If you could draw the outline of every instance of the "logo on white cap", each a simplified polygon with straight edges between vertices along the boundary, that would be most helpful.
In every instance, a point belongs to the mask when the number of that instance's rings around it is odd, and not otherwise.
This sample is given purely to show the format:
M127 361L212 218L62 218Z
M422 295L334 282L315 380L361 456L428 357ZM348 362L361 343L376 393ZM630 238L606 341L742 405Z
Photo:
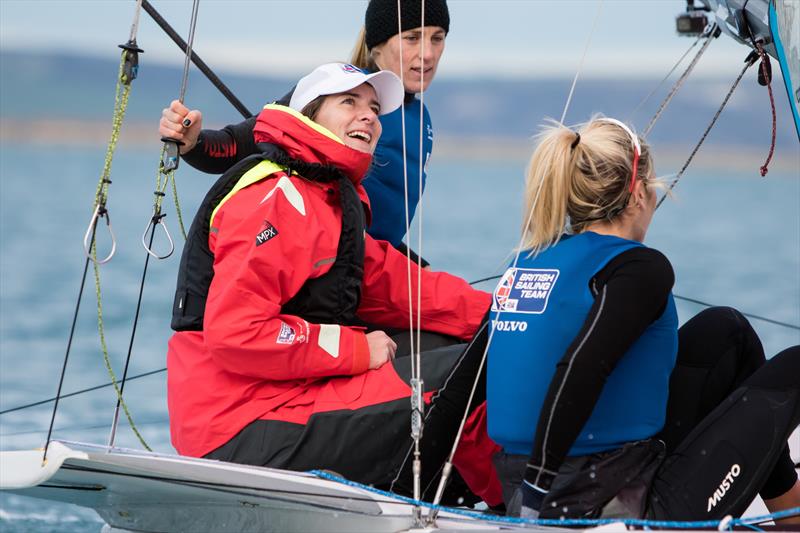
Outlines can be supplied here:
M298 111L302 111L307 105L318 97L346 92L364 83L369 83L374 89L381 108L379 114L383 115L392 112L400 106L405 95L402 83L398 77L391 71L381 71L369 74L351 64L341 63L329 63L318 67L299 81L292 95L289 106Z

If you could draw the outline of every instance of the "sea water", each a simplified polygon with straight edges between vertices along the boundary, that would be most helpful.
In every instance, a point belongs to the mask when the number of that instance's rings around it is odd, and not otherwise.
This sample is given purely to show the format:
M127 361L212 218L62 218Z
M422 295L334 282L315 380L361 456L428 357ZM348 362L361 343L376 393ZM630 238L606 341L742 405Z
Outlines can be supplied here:
M85 260L82 240L89 222L96 184L104 156L104 149L4 144L0 162L0 411L55 396ZM669 256L676 273L675 294L760 315L789 324L800 325L800 182L792 165L762 178L757 175L758 160L749 167L732 170L690 169L656 215L646 242ZM525 160L473 160L438 158L431 163L430 180L417 219L424 221L421 252L436 270L446 270L472 281L503 271L518 241ZM111 364L119 377L123 371L146 254L140 241L151 216L157 164L156 150L120 150L114 159L108 207L118 247L114 259L100 268L104 328ZM128 376L164 368L172 298L181 244L175 208L169 194L164 202L165 222L178 248L168 260L150 260ZM99 531L102 523L92 510L0 493L0 529L11 531ZM109 382L100 348L94 278L89 269L62 393ZM112 389L106 388L60 401L53 437L106 444L116 399ZM126 383L125 395L135 422L148 444L156 451L170 451L164 372ZM42 447L53 404L0 415L0 447L4 450ZM182 165L177 174L185 226L213 179ZM769 355L800 340L799 330L753 320ZM141 446L122 416L115 444L136 449ZM109 251L109 238L105 223L98 230L99 256ZM682 322L703 308L678 300ZM416 225L411 233L411 247L420 251ZM164 235L156 234L156 251L166 250ZM480 286L490 291L491 281Z

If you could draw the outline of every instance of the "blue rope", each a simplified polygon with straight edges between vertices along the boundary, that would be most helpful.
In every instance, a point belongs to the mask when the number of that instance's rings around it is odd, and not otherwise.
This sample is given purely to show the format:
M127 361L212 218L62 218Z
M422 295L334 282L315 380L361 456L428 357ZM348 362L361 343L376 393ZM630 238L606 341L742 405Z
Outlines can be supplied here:
M682 529L715 528L720 524L720 520L696 521L662 521L639 519L618 519L614 518L598 519L530 519L494 515L437 505L407 497L343 478L325 471L313 470L310 473L320 478L341 483L348 486L361 489L411 505L448 512L453 514L487 521L504 523L549 526L597 526L620 522L631 526ZM758 531L762 530L749 525L800 514L800 506L786 510L755 517L733 519L729 522L729 526L745 526Z

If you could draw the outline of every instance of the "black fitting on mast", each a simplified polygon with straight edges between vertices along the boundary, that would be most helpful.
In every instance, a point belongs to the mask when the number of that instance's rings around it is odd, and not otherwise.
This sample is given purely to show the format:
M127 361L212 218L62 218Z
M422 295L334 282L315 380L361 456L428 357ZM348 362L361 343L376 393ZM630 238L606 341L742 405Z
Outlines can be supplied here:
M121 80L125 85L129 85L138 75L138 69L139 65L138 56L139 53L144 53L143 49L139 48L134 38L126 43L118 45L118 47L123 49L125 56L123 68L123 72Z

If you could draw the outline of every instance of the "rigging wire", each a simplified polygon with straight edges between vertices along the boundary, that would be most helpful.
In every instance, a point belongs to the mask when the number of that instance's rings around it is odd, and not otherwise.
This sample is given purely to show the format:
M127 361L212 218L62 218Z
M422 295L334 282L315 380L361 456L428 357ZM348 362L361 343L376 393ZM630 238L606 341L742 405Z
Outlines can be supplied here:
M401 102L401 131L402 141L403 163L404 200L405 218L405 225L406 235L410 234L410 216L409 195L408 172L405 106L405 97ZM416 347L413 324L413 302L411 270L412 261L410 253L410 247L406 247L407 269L408 304L409 326L409 335L411 355L411 375L415 376L415 364L414 351ZM405 88L403 56L403 39L399 39L399 65L401 82ZM398 24L398 35L402 35L401 4L401 0L397 0Z
M425 0L421 0L421 18L420 29L422 33L420 41L420 97L419 138L418 201L417 211L418 229L417 297L416 314L416 350L411 352L416 361L414 367L416 374L412 374L412 437L414 441L414 460L412 464L413 480L413 491L414 499L421 499L421 473L422 468L420 444L424 429L424 411L425 407L423 395L424 385L421 363L422 276L421 271L422 266L423 206L423 145L424 123L424 56L426 40L425 35ZM414 520L416 525L421 525L422 512L420 507L415 507L413 511ZM398 9L398 17L401 15ZM413 321L411 325L414 328Z
M673 86L671 90L662 102L657 110L641 134L642 137L647 137L661 115L693 70L709 46L711 42L719 36L721 32L716 24L711 24L704 33L706 36L706 41L700 49L682 74Z
M192 50L190 54L191 60L195 65L246 120L254 115L233 93L194 51ZM156 23L178 46L186 54L188 45L173 28L147 0L140 0L144 9Z
M0 415L35 407L59 400L79 395L112 386L112 382L107 383L83 389L62 395L18 406L0 411ZM793 324L746 312L741 312L742 315L748 318L795 330L800 331L800 325ZM673 298L707 307L714 307L718 304L714 304L700 300L679 295L673 294ZM163 367L126 378L128 382L146 377L167 371L166 367ZM499 279L501 274L496 275L483 278L470 282L470 286L479 283Z
M762 316L750 313L741 312L741 314L747 317L780 326L800 331L800 326L772 319ZM676 295L672 295L677 299L709 307L713 307L715 305L703 301L687 297Z
M102 171L96 190L93 213L83 243L86 258L65 354L42 458L42 464L46 463L48 449L58 408L58 400L60 396L76 327L78 315L88 272L89 261L93 261L98 299L98 313L102 312L99 297L99 265L109 262L116 251L116 241L106 205L108 200L112 162L130 95L131 84L138 74L138 53L143 52L138 46L136 40L140 12L143 0L138 0L128 42L119 46L122 50L115 91L115 103L112 122L112 132L108 143ZM110 253L99 262L96 255L96 237L97 225L100 218L105 218L112 242ZM98 320L102 324L102 317L99 313Z
M420 454L419 445L422 433L422 414L424 406L420 376L421 364L419 357L419 342L420 334L414 327L412 266L411 252L410 248L406 246L409 330L411 374L411 433L415 458L414 467L414 493L418 498L419 492L421 465L418 458ZM404 205L406 235L410 235L410 208L409 193L405 107L405 97L401 103L401 128L403 159ZM401 82L405 88L403 53L403 41L402 37L399 41L399 66ZM397 13L398 35L403 36L401 0L397 0ZM415 523L420 524L421 512L417 507L414 512ZM420 124L420 153L422 150L422 133L423 123L421 119ZM417 274L418 288L420 283L421 274L418 270ZM424 22L424 0L423 0L422 14ZM417 312L419 321L420 311L418 302ZM424 109L421 101L421 117ZM421 172L420 174L420 198L421 196ZM421 263L421 249L418 253Z
M54 429L56 431L82 431L104 429L108 427L108 423L98 423L100 424L67 426L62 426ZM0 437L11 437L40 434L47 430L43 428L38 429L30 429L5 433L0 433ZM169 423L169 418L160 418L162 419L149 420L137 422L141 426Z
M189 70L193 44L196 27L197 15L199 0L195 0L193 3L190 22L190 26L187 46L180 91L179 96L179 100L183 103L185 97L188 81Z
M676 62L664 77L659 82L639 103L630 114L629 117L635 116L640 109L641 109L669 78L688 55L701 40L705 36L701 33L693 42L690 46Z
M0 415L2 415L46 404L55 401L79 395L112 386L112 382L106 383L86 388L62 395L18 406L0 411ZM128 382L145 377L167 371L165 366L162 368L146 372L127 378Z
M57 409L68 361L75 330L77 319L86 279L90 259L86 257L84 270L77 299L65 355L56 394L55 401L47 434L45 446L42 461L43 466L46 462L47 454L55 420ZM93 232L92 238L95 237Z
M583 67L585 59L601 13L603 4L603 0L599 0L597 10L591 29L586 41L584 49L574 78L559 122L563 124L569 108L577 82Z
M468 409L473 400L481 372L485 364L489 348L496 329L490 325L498 321L503 310L502 306L498 306L494 318L489 318L489 333L474 382L471 389L464 414L461 419L451 451L443 467L433 504L437 507L443 496L448 479L448 475L451 471L454 456L469 414ZM520 239L515 252L515 256L511 268L516 268L522 251L526 235L532 219L533 214L543 188L543 181L540 181L532 203L528 217L522 229ZM428 516L428 523L432 524L435 520L439 510L434 506ZM489 314L494 310L492 305Z
M686 170L697 153L721 114L741 80L744 76L748 68L753 65L759 57L757 51L752 51L745 60L745 65L735 80L717 111L687 160L677 174L675 178L670 184L667 191L659 200L655 209L659 208L665 199L669 195L683 175Z

